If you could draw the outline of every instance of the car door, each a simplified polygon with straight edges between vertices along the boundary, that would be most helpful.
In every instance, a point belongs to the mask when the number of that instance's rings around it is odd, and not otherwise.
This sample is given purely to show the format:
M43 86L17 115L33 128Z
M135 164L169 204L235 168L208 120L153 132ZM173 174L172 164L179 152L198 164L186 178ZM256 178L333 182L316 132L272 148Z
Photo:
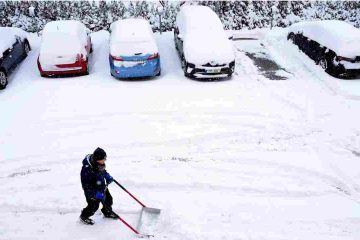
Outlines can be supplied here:
M180 33L178 28L176 27L174 31L175 35L175 41L176 47L180 56L183 57L183 37Z
M16 36L16 41L13 45L11 55L12 61L12 65L13 69L23 58L24 54L24 48L22 43L21 38Z
M9 48L3 52L3 58L2 56L3 60L1 65L4 69L5 67L6 72L10 72L14 63L13 56L12 57L13 52L13 48L11 48L13 47Z

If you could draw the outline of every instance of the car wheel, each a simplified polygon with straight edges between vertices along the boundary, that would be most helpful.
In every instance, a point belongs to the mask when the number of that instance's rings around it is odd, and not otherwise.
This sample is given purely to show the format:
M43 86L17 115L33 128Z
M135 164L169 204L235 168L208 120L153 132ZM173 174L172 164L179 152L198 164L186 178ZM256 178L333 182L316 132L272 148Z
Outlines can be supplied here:
M322 57L319 61L319 63L318 63L320 67L326 71L328 70L328 63L325 57Z
M160 76L161 74L161 69L156 75L156 76Z
M185 72L184 71L184 76L188 78L192 78L192 77L189 73Z
M85 75L89 75L89 64L87 60L86 68Z
M337 77L339 76L338 72L335 67L326 57L322 57L319 61L318 63L324 71L332 76Z
M186 61L184 57L182 55L181 60L181 67L184 71L186 66Z
M6 85L7 87L8 82L6 72L4 70L0 70L0 89L5 89Z
M24 44L24 48L25 56L27 56L29 54L30 50L30 46L28 42L26 41Z

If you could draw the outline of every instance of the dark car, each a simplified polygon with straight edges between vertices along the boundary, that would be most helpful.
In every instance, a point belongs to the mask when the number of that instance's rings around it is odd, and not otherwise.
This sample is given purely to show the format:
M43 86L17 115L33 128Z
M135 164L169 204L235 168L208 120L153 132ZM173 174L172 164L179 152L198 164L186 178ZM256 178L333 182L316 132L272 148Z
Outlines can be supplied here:
M335 77L352 77L360 74L360 30L345 22L336 20L326 20L320 21L303 22L292 25L289 29L287 38L295 44L302 51L324 69L329 74Z
M30 50L31 50L29 42L26 37L27 33L22 30L17 28L4 27L0 27L0 89L4 89L8 83L8 76L16 67L22 60L26 58Z
M181 8L177 16L174 33L175 46L181 61L181 66L186 77L206 79L213 79L231 77L235 68L235 56L233 46L223 28L223 26L219 18L211 8L204 6L200 6L186 5Z

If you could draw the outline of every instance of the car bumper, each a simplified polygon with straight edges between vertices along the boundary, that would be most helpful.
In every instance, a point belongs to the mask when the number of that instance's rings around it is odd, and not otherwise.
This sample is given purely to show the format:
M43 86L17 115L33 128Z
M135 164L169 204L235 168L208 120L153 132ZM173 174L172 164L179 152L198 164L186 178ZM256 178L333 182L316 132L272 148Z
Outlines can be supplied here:
M155 76L160 73L160 60L158 59L144 61L144 63L137 63L130 61L124 61L116 63L111 59L110 60L110 65L111 73L114 77L123 79L128 78L150 77Z
M209 67L197 66L193 64L187 64L187 65L185 70L188 76L201 79L211 79L220 78L231 77L234 71L234 68L235 62L231 62L231 63L221 67Z
M87 63L88 62L84 61L78 63L74 63L61 65L49 65L43 66L38 60L38 68L41 75L42 76L54 76L78 74L85 74L87 71Z

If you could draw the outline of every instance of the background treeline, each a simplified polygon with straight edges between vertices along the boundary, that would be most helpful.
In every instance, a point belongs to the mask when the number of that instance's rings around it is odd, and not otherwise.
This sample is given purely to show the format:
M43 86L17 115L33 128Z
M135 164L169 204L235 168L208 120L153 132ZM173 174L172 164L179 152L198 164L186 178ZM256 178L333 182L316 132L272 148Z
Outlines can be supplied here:
M41 30L47 22L55 20L70 19L74 19L82 21L89 28L95 31L103 29L108 29L110 24L115 20L128 17L142 17L148 19L152 25L155 31L159 30L159 18L158 7L163 5L163 11L161 16L162 22L161 26L163 31L169 31L173 28L177 13L183 1L111 1L0 1L0 26L10 26L19 27L30 32L36 32ZM360 1L192 1L192 4L197 4L206 5L212 8L219 16L227 29L260 28L274 26L284 27L301 20L324 19L335 19L344 20L350 22L357 27L360 27Z

